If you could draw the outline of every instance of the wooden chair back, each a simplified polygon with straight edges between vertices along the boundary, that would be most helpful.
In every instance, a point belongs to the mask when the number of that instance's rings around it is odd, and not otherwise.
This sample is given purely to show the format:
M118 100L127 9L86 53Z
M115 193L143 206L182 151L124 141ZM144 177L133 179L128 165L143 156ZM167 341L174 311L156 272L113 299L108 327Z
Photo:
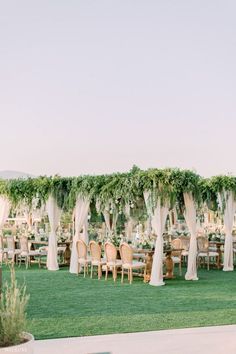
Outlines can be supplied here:
M20 248L21 252L28 253L29 251L28 241L28 237L26 236L21 236L19 240L20 242Z
M207 239L205 237L201 236L197 238L197 243L198 251L201 252L208 252L209 247L209 243Z
M132 264L133 258L133 251L132 247L128 244L124 242L120 246L120 251L122 262L126 264L129 263L127 264Z
M77 244L77 248L78 258L81 259L87 259L87 247L86 243L82 240L78 240Z
M182 248L186 251L190 250L189 249L190 243L190 237L184 236L180 236L181 244L181 248Z
M181 242L180 238L177 238L171 241L172 248L173 247L175 249L180 249L181 247Z
M173 249L178 249L178 251L172 250L171 255L175 257L180 257L182 252L180 249L181 249L181 242L180 238L175 238L177 239L173 239L171 242L171 247L172 245Z
M109 242L106 242L105 245L105 250L106 258L107 262L115 262L117 258L117 251L116 246Z
M94 241L90 241L89 245L90 249L90 253L92 258L92 261L101 261L101 248L99 244Z
M14 236L9 235L6 237L7 245L8 250L15 251L15 243Z

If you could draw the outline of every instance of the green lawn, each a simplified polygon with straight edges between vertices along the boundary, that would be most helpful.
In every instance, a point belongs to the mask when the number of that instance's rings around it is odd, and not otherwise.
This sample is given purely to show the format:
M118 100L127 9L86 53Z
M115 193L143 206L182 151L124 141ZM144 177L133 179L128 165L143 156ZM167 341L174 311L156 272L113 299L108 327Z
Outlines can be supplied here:
M166 286L160 287L154 287L143 283L140 278L135 278L132 286L127 283L121 285L119 277L115 284L110 277L109 281L86 278L70 274L67 269L62 269L56 272L52 272L33 266L26 271L23 265L21 269L17 269L17 277L20 282L25 281L30 298L28 309L28 330L35 335L36 339L55 338L60 337L93 335L128 332L159 330L163 329L232 324L236 324L236 272L225 272L217 270L206 271L202 269L198 272L200 280L195 282L187 281L182 277L166 281ZM9 278L9 272L4 266L3 272L4 279Z

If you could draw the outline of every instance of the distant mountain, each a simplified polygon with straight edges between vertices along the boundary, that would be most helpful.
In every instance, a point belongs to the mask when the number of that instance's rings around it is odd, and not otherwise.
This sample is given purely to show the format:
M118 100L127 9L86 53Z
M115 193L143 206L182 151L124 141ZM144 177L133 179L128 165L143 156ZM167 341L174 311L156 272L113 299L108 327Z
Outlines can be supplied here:
M4 170L6 171L0 171L0 178L3 179L8 179L25 178L34 177L33 175L26 173L18 171L13 171L9 170L11 171Z

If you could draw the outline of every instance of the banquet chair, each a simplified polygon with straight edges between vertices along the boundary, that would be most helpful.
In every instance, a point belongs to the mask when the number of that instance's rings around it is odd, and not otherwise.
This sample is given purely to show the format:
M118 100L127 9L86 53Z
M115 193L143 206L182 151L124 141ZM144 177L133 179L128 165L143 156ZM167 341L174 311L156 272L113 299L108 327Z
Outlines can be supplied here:
M13 265L15 261L16 258L16 263L18 263L18 257L21 251L19 250L21 249L16 249L15 245L15 241L14 236L10 235L9 234L6 238L7 244L7 249L8 259L11 258L12 260Z
M5 247L4 249L4 243L2 235L0 235L0 264L2 265L4 258L4 256L7 263L8 260L8 251Z
M181 243L182 253L183 258L186 258L188 256L189 252L190 241L190 237L186 236L181 236L179 237L181 241Z
M90 262L91 264L91 260L88 256L88 251L86 243L82 240L78 240L77 243L78 262L78 273L77 273L79 276L81 265L84 269L84 278L86 275L86 270L88 274L88 266Z
M116 281L117 275L117 268L122 266L122 261L119 259L117 259L117 251L116 246L109 242L106 242L105 245L106 264L106 273L105 280L107 280L108 272L110 268L112 270L113 280Z
M203 236L201 236L197 238L197 246L198 250L197 257L197 263L198 267L200 264L200 260L202 257L205 264L205 259L207 259L207 270L209 270L210 262L210 258L219 258L219 254L218 252L209 250L209 241Z
M146 264L143 262L137 262L133 260L133 251L132 247L128 244L124 242L120 246L120 252L122 263L122 274L121 281L123 284L124 276L124 270L128 269L128 279L131 285L133 278L133 269L144 269L144 279L146 275Z
M19 264L20 267L21 265L22 258L24 258L25 262L26 269L28 269L28 265L29 267L31 263L31 257L39 257L39 261L38 263L40 268L41 266L41 256L43 256L47 254L47 252L45 251L35 250L31 250L29 249L28 238L27 236L21 236L19 240L20 242Z
M171 253L171 257L173 261L174 265L177 264L179 265L179 274L181 277L182 273L182 249L181 251L182 246L181 239L179 238L177 238L171 241L171 245L173 248L172 252Z
M102 266L105 265L106 265L106 260L101 257L102 256L102 252L101 247L99 244L94 241L90 241L89 246L90 250L91 262L91 279L93 276L93 268L94 266L98 268L98 279L100 279L102 275Z

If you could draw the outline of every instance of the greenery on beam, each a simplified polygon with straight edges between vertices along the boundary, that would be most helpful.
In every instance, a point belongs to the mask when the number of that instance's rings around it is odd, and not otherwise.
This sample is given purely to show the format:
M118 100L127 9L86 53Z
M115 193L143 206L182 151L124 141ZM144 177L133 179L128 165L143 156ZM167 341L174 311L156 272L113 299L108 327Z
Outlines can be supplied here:
M236 201L236 177L229 175L226 176L222 175L218 175L220 176L215 176L207 179L203 179L201 182L201 192L202 198L206 203L208 206L208 208L214 210L214 211L218 209L219 205L218 195L223 193L224 192L232 191L235 199ZM223 207L224 210L224 204L222 207Z
M149 169L145 171L135 166L128 173L116 173L108 175L87 175L76 177L62 177L58 176L50 177L43 176L38 178L18 179L6 181L0 181L0 194L8 196L15 206L25 202L31 208L33 201L37 200L38 206L46 202L50 194L56 199L58 206L64 210L73 210L78 196L88 197L94 205L98 201L100 205L100 211L104 210L107 204L111 205L119 212L123 212L126 205L130 205L133 210L144 207L144 202L143 191L152 191L153 197L153 207L159 197L163 203L167 200L172 208L177 202L182 207L184 206L183 197L183 192L191 192L195 200L198 204L203 200L208 200L213 202L218 191L224 190L232 190L236 193L236 181L234 177L227 176L214 177L208 181L203 179L193 171L167 168L168 169Z

